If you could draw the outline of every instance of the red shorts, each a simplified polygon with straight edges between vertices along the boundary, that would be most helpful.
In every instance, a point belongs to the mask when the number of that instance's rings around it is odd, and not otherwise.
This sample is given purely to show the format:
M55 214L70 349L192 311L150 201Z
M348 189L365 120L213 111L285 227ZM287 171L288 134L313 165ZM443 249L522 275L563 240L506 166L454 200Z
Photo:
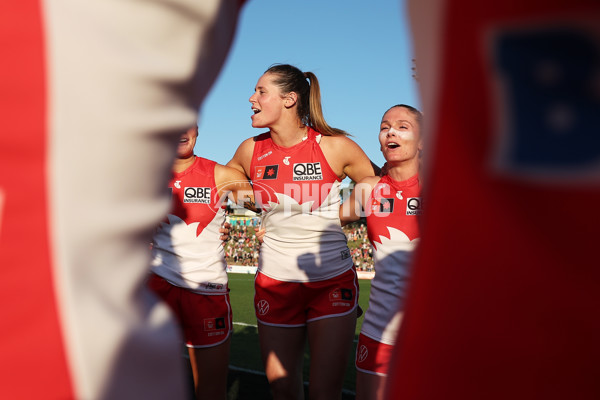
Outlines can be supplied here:
M268 325L293 327L298 326L304 326L308 322L320 319L345 315L355 311L357 304L359 289L356 272L353 268L337 276L323 281L307 282L286 282L273 279L259 272L255 279L255 295L254 299L256 316L260 322Z
M356 352L356 357L355 364L358 371L383 376L387 376L394 345L385 344L377 341L363 334L360 334Z
M228 294L206 295L196 293L171 284L163 278L155 274L151 274L148 283L148 287L167 303L177 317L181 327L187 347L199 348L216 346L226 341L231 332L232 322L232 313Z

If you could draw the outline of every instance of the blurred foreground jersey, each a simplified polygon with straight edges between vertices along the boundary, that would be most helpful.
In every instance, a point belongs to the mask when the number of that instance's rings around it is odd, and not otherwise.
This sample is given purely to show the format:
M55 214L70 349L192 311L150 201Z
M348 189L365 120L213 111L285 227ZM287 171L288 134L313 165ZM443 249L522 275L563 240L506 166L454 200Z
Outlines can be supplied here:
M238 0L111 1L107 0L3 1L0 6L0 119L3 125L0 134L0 399L176 399L186 398L178 331L166 307L158 302L143 285L150 263L149 245L152 231L168 211L169 199L165 191L179 135L197 122L198 107L220 69L233 37L240 4Z
M425 114L430 136L425 195L427 208L423 218L422 236L388 392L388 399L600 399L600 262L597 255L600 242L600 5L597 0L466 1L415 0L409 6Z

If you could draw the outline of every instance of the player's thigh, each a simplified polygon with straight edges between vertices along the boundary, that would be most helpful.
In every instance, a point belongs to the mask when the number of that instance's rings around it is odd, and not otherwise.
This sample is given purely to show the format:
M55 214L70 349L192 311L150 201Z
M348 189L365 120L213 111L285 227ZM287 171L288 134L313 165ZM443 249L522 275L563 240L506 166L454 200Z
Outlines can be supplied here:
M386 378L387 377L360 371L357 371L356 378L356 400L382 400L384 393Z
M190 360L193 368L198 372L198 381L208 384L216 380L222 380L227 378L230 352L230 344L231 338L229 337L226 341L215 346L199 348L188 347L188 351L190 356Z
M285 376L296 375L301 371L306 335L306 329L304 326L300 327L280 327L267 325L259 322L258 326L261 354L269 380L280 378Z
M188 351L190 356L190 362L193 372L195 383L197 399L225 399L227 391L227 381L231 338L229 337L226 341L215 346L199 348L188 347Z
M356 319L356 313L354 312L345 315L321 319L308 323L308 332L311 362L310 363L310 385L312 391L317 391L341 388L343 382L343 378L351 353L352 345L355 333Z

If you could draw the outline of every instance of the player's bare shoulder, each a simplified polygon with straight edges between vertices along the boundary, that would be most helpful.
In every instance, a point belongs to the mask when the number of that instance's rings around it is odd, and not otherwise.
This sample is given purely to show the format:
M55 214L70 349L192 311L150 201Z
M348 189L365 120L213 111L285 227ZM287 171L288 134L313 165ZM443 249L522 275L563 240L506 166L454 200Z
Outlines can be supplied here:
M238 148L238 151L235 153L239 152L242 152L244 156L251 157L252 153L253 153L257 137L255 136L256 137L252 137L248 138L242 142Z
M351 139L343 135L337 135L327 136L323 135L320 142L321 149L327 160L337 175L343 178L346 176L344 170L347 165L351 164L357 160L363 158L368 161L361 148Z
M321 138L320 143L323 150L340 150L355 149L360 149L358 145L351 139L347 136L339 134L340 135L322 135Z

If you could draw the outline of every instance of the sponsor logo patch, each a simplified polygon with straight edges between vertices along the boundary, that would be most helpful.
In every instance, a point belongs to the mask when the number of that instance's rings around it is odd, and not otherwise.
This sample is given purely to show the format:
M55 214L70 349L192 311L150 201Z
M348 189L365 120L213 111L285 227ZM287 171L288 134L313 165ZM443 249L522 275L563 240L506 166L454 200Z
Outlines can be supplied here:
M211 187L185 187L184 192L184 196L183 203L191 203L210 204L211 196Z
M212 283L210 282L206 284L206 288L209 289L218 290L223 289L224 285L219 283Z
M377 199L374 199L371 208L372 211L378 213L392 213L394 208L394 198L381 198Z
M341 259L344 260L350 258L350 250L348 249L346 249L341 251Z
M366 346L365 345L361 345L358 351L358 362L363 362L367 359L368 355L368 350Z
M257 302L256 307L257 311L259 315L264 315L268 313L269 309L269 305L268 301L265 300L261 300Z
M265 158L272 154L272 151L268 151L268 152L258 157L257 160L260 161Z
M344 300L352 300L353 298L352 290L351 289L343 288L341 290L341 298Z
M329 294L329 299L330 301L334 301L341 300L341 291L339 288L334 290Z
M278 174L278 169L279 165L270 165L266 166L259 166L255 167L254 181L255 180L265 180L276 179Z
M222 317L218 318L208 318L204 319L204 330L207 331L221 330L225 329L225 319Z
M412 197L407 199L406 214L407 215L421 215L423 211L422 210L422 199L419 197Z
M293 164L293 180L296 181L321 180L323 180L323 178L320 161L315 163L297 163Z
M353 294L351 289L343 288L337 288L329 293L329 299L332 303L333 306L349 306L352 304L348 302L353 299Z

